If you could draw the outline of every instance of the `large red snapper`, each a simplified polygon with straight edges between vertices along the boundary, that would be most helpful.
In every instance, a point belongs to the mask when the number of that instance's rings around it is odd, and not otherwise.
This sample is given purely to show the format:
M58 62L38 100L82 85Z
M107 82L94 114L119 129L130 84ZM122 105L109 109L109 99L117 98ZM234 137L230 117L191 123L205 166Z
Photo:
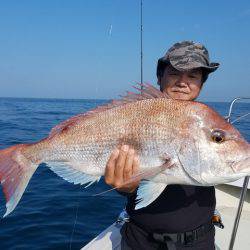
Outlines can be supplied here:
M91 184L99 180L104 173L106 163L112 151L118 146L128 144L135 148L140 158L140 173L132 178L131 182L139 178L150 180L141 182L138 192L139 203L136 208L144 207L156 199L168 184L212 185L229 182L250 174L250 147L237 130L227 122L220 115L204 104L191 101L183 101L170 99L164 94L150 85L145 85L142 94L129 93L122 99L88 112L71 118L53 128L48 137L36 143L16 145L0 151L0 178L6 200L7 200L5 216L15 209L30 179L40 163L44 162L53 171L66 180L75 184Z

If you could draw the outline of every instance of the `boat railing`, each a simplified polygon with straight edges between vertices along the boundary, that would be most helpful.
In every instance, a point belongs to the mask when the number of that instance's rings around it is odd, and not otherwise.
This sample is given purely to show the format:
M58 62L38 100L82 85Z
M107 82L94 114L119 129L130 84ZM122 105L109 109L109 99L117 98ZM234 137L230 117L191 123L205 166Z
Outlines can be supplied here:
M237 233L239 223L242 211L243 205L245 200L248 187L249 180L249 176L245 177L243 185L241 192L240 198L237 211L235 218L233 229L230 242L229 249L229 250L233 250L233 248L235 240ZM231 102L228 115L226 118L229 123L231 123L231 117L234 104L238 101L245 100L250 100L250 97L237 97Z

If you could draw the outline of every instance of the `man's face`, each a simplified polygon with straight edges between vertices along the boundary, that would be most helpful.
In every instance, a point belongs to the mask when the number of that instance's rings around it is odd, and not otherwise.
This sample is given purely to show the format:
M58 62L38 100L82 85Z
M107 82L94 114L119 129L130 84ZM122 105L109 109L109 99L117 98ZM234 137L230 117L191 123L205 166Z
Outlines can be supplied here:
M179 71L171 66L169 64L165 69L164 73L162 77L158 79L159 84L162 86L162 90L163 92L168 94L171 98L175 99L184 100L193 100L197 98L200 92L202 85L202 70L200 69L196 69L184 72Z

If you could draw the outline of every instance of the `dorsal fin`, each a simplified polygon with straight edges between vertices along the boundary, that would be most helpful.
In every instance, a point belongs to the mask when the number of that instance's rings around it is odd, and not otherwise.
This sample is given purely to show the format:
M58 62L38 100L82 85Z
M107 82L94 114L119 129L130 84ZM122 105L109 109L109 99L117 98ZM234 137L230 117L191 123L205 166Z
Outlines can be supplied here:
M49 135L49 138L53 137L54 135L59 133L62 131L67 129L83 118L88 118L94 115L103 111L111 109L115 107L121 106L128 103L135 102L147 99L160 98L169 98L169 96L165 93L163 93L159 90L150 84L145 83L145 84L138 83L137 86L133 86L136 90L140 91L140 93L136 93L128 91L126 95L122 96L121 95L121 99L113 100L109 103L101 106L96 107L96 108L85 113L82 113L72 117L55 126L51 131Z

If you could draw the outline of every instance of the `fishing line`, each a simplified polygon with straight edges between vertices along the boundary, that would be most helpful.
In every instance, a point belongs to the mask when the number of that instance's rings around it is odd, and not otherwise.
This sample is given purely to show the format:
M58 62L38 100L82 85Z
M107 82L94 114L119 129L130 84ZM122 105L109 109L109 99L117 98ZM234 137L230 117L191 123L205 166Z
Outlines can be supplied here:
M77 196L77 200L75 208L76 213L75 211L75 218L73 228L71 233L70 242L69 249L71 250L72 248L73 237L74 235L75 229L77 222L78 217L79 203L80 203L79 201L80 193L79 191L81 186L79 186L78 194Z
M91 195L94 196L99 196L106 193L117 189L119 187L116 187L109 189L99 193Z
M249 115L250 113L250 112L237 118L233 121L230 123L232 124L241 119Z

